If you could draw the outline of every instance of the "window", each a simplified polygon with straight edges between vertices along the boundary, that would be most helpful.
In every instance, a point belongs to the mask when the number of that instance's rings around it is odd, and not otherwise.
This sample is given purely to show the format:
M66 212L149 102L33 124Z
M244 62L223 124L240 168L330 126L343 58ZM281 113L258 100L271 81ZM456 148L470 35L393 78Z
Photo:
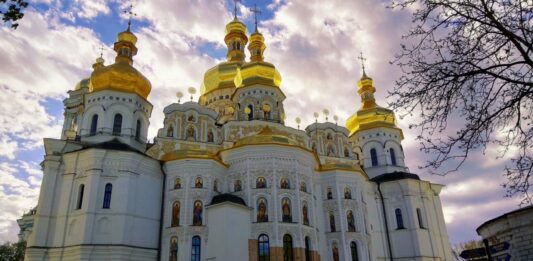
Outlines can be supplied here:
M269 251L270 253L269 244L269 238L267 235L263 234L261 234L258 239L258 261L268 261L270 260Z
M181 182L180 178L176 178L175 181L174 185L174 189L181 189Z
M268 222L267 202L266 199L262 198L261 198L258 200L257 207L257 222Z
M214 180L213 189L215 192L218 192L218 180Z
M105 189L103 203L103 208L105 209L109 209L110 207L112 191L112 185L111 183L107 183L105 186Z
M282 222L292 222L291 207L289 198L283 198L282 201Z
M210 143L214 142L214 135L212 130L209 130L207 137L207 142L211 142Z
M177 200L175 203L174 201L172 208L172 212L171 227L174 227L179 226L180 218L180 204Z
M253 104L252 106L251 104L247 106L247 107L249 111L248 115L248 119L249 121L253 120L254 116Z
M306 183L302 181L300 185L300 191L305 192L307 192L306 185Z
M256 181L256 188L266 188L266 181L264 177L258 177Z
M302 210L303 224L305 225L309 225L309 219L308 215L309 216L307 204L305 201L303 204Z
M137 120L136 127L135 138L139 141L140 141L141 129L141 121L139 120Z
M329 199L333 199L332 193L332 189L333 188L329 187L327 189L327 197L328 201Z
M396 159L395 152L393 148L390 148L389 153L390 151L391 164L394 166L398 165L397 164Z
M200 261L201 255L201 240L199 236L194 236L192 239L191 257L191 261Z
M403 223L403 219L401 210L398 207L396 210L395 208L395 213L397 225L397 229L403 229L405 228Z
M197 177L195 180L195 188L203 188L203 181L201 177Z
M167 137L173 137L173 131L174 133L173 127L174 126L170 125L167 130Z
M198 200L194 202L193 217L193 226L201 226L202 224L203 209L201 201Z
M79 186L78 193L78 198L77 205L76 209L80 209L82 208L84 192L84 184L82 184Z
M290 235L286 234L283 237L283 253L284 261L292 261L294 260L293 253L293 245L292 238Z
M335 154L335 150L333 146L332 145L328 145L327 150L327 156L336 156Z
M417 215L419 226L421 228L425 228L425 225L424 225L422 216L420 208L418 208L416 209Z
M352 199L352 196L351 191L349 187L345 187L344 192L344 198L347 199Z
M290 188L289 181L287 178L282 178L280 182L280 188L283 189L288 189Z
M92 136L96 135L98 120L98 115L93 115L93 116L91 120L90 132L90 136Z
M347 217L348 231L351 232L355 232L356 230L354 218L353 212L352 211L348 211L347 213Z
M311 261L311 254L310 245L310 241L309 237L305 237L305 261Z
M349 158L350 156L350 154L348 148L345 148L344 151L344 157Z
M234 190L235 192L243 190L242 189L242 182L239 180L235 180L234 183Z
M353 261L358 261L358 256L357 247L356 243L352 241L350 244L350 249L352 260Z
M332 251L333 261L339 261L339 255L338 248L336 243L333 243L332 247Z
M117 114L114 116L113 127L112 134L115 135L119 135L121 134L122 122L122 116L121 114Z
M329 212L329 216L330 230L332 232L336 232L335 219L333 212Z
M177 261L178 243L177 237L172 237L170 243L170 248L169 261Z
M370 151L371 156L371 160L372 166L376 166L378 165L378 161L376 149L372 148Z

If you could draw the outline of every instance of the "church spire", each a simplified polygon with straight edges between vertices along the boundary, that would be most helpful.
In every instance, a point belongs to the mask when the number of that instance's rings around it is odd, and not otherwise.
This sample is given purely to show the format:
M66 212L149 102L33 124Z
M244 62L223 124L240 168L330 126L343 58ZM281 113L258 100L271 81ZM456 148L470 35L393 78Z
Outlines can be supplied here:
M258 12L260 14L261 12L257 7L255 4L254 7L251 11L254 12L255 22L255 32L251 35L250 39L250 43L248 46L248 48L251 54L251 60L252 62L263 61L264 59L263 53L266 48L266 46L264 42L264 38L262 34L258 32L258 26L257 28L258 21L257 16Z
M227 60L233 62L243 62L245 58L245 47L248 41L247 34L246 26L242 22L238 20L237 15L237 5L240 0L234 0L235 5L234 10L234 18L231 22L226 25L226 35L224 39L228 49L227 56Z
M103 45L101 45L100 50L100 55L96 60L96 61L92 66L94 71L95 70L96 70L105 66L104 65L105 60L103 58L103 49L104 49Z
M358 84L358 93L361 97L362 103L362 109L368 109L377 107L374 95L376 91L375 87L374 87L372 78L368 77L365 70L365 61L368 60L364 57L362 51L358 58L361 62L362 72L362 76Z

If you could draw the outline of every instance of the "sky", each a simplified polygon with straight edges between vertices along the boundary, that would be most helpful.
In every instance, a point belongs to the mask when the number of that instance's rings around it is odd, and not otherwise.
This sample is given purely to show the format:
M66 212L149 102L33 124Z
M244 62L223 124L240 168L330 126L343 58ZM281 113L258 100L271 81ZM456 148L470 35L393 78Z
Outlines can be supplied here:
M36 205L43 174L40 165L44 155L43 138L59 138L63 121L63 100L81 79L91 76L91 66L99 55L101 45L106 65L114 60L113 44L118 33L126 29L128 17L123 11L130 5L129 1L107 0L29 0L30 4L17 30L0 26L0 243L16 241L19 230L16 221L24 213ZM266 38L265 60L275 64L283 78L282 89L287 97L285 102L286 124L296 128L295 117L302 118L301 129L314 121L313 113L328 109L331 115L338 115L340 125L361 106L356 87L362 72L358 57L360 52L365 52L367 75L373 78L377 89L376 98L380 105L387 106L387 91L392 89L401 72L391 61L399 50L403 35L412 25L409 10L391 10L385 0L243 0L239 8L239 16L253 31L253 16L250 10L255 4L263 11L259 16L259 29ZM163 107L177 101L174 94L178 91L187 92L188 87L200 87L205 71L225 59L224 30L226 24L232 19L233 0L133 0L134 12L132 30L138 37L138 52L133 65L152 82L152 91L148 99L154 106L148 138L152 138L163 125ZM460 171L445 176L429 175L427 170L417 168L432 156L420 152L420 145L415 140L419 130L407 128L409 122L416 120L416 115L398 120L406 135L403 144L407 164L410 170L425 179L446 186L440 194L451 244L479 238L474 230L485 221L517 208L519 199L505 198L503 169L509 157L497 157L500 151L494 147L473 153ZM318 121L326 121L323 115Z

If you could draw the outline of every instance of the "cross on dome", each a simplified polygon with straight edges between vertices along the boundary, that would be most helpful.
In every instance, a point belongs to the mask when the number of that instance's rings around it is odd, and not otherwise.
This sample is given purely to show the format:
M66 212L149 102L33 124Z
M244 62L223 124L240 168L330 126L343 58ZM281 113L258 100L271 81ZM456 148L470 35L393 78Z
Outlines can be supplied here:
M361 56L357 57L361 62L363 73L363 75L366 75L365 70L365 62L367 59L363 56L363 52L360 52L360 55Z
M129 15L128 24L127 32L128 31L130 31L131 25L132 17L137 15L137 14L133 12L133 4L129 4L131 5L125 10L122 12Z
M255 23L255 32L259 31L258 30L258 20L257 15L260 14L261 14L261 10L259 8L258 9L256 4L254 4L254 8L253 8L250 10L254 13Z
M234 2L234 19L237 19L237 7L238 3L242 2L240 1L242 0L233 0Z

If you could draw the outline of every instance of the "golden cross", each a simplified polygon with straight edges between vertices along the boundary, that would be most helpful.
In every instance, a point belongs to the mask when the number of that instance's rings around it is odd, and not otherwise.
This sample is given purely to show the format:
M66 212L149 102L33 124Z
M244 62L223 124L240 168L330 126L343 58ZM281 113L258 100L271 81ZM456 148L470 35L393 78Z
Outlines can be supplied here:
M234 18L237 19L237 7L239 2L241 2L241 0L234 0Z
M363 52L360 52L360 56L358 57L357 58L361 61L363 73L365 73L365 62L367 59L363 56Z
M103 58L103 53L104 47L102 43L100 47L101 48L99 48L101 52L100 53L100 58Z
M130 31L131 25L132 17L137 15L137 14L133 12L133 4L130 4L130 5L127 9L123 11L124 13L129 15L128 26L127 32L128 31Z
M255 30L257 33L258 29L258 23L257 14L261 14L261 10L257 8L257 6L258 5L254 4L254 8L253 8L250 10L254 13L255 21Z

